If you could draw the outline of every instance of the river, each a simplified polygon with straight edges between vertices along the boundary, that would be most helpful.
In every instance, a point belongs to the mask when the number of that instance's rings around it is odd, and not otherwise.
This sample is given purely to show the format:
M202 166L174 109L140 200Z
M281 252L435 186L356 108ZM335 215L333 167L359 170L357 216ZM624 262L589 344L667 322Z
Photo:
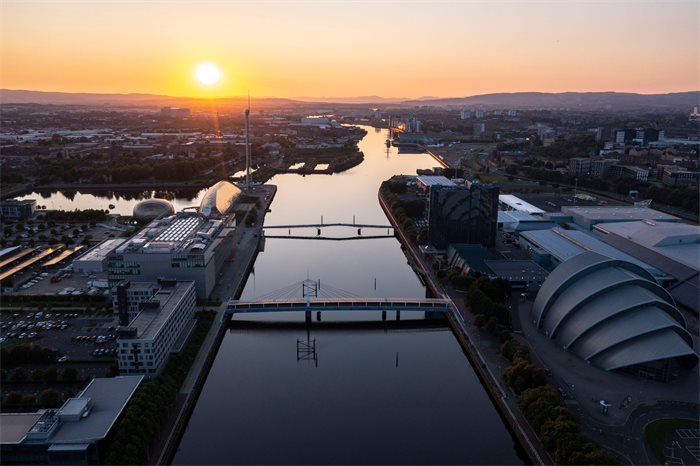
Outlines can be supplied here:
M310 338L315 341L315 353L298 353L299 342L308 339L302 314L236 317L224 338L174 458L174 464L521 464L514 442L456 340L444 321L426 320L422 313L402 313L399 323L392 312L384 324L379 313L325 313L310 325ZM333 287L358 296L424 297L425 289L408 264L397 239L389 238L341 242L285 239L267 239L241 297L254 299L305 279L320 280L322 292ZM395 174L415 174L415 170L439 165L427 154L401 154L384 146L386 132L367 127L368 134L358 143L365 156L364 162L351 170L335 175L276 175L270 182L278 186L277 195L265 220L267 225L318 223L347 222L389 224L376 199L380 183Z

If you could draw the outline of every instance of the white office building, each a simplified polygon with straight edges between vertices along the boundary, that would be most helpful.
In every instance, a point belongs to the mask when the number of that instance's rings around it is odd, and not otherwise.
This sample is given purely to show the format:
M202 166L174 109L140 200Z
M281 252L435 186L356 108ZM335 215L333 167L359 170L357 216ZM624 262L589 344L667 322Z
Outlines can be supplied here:
M140 303L140 313L126 326L120 326L117 332L118 364L119 373L123 375L142 374L150 378L156 376L166 364L171 353L179 352L195 323L194 316L196 301L195 287L193 282L161 281L159 290L148 300Z

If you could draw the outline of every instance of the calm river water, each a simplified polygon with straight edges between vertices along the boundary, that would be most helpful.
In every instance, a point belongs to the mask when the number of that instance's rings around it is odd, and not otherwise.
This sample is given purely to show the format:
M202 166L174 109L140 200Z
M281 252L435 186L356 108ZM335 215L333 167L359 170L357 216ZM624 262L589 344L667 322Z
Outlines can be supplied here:
M236 317L224 338L176 454L174 464L522 464L511 437L450 330L443 324L424 320L423 314L403 315L399 324L391 312L387 323L382 323L379 313L326 313L311 325L310 336L316 343L316 360L298 360L297 341L307 339L303 313ZM360 296L423 297L426 291L411 269L397 239L391 238L341 242L282 239L268 239L241 297L254 299L309 277L335 287ZM319 223L353 222L384 225L389 224L377 201L378 185L394 174L415 174L415 169L437 166L436 161L426 154L399 154L395 148L385 150L386 132L367 127L368 135L358 144L365 155L364 163L346 172L329 176L278 175L270 182L279 186L266 225Z

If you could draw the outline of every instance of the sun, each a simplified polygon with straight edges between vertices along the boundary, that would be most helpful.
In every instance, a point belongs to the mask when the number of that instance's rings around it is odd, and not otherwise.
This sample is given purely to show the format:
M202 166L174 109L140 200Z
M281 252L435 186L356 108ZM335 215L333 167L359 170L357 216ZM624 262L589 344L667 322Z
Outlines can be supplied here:
M203 63L198 66L196 70L196 75L198 80L203 84L208 86L216 84L220 78L220 72L217 66L210 63Z

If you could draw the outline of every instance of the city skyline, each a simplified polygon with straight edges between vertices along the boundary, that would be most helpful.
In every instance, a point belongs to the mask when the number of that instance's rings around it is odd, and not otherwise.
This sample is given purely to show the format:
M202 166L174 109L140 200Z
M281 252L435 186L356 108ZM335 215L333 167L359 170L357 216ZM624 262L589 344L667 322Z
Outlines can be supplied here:
M373 4L362 2L273 2L258 4L243 2L168 3L156 2L31 2L9 1L2 6L2 88L63 92L146 93L187 97L218 97L243 96L249 88L254 95L283 98L381 96L386 98L455 97L498 92L588 92L615 91L647 94L690 91L698 88L697 4L693 2L622 2L506 3L487 4L474 2L443 3ZM207 87L197 80L195 70L202 63L214 63L221 71L220 81Z

